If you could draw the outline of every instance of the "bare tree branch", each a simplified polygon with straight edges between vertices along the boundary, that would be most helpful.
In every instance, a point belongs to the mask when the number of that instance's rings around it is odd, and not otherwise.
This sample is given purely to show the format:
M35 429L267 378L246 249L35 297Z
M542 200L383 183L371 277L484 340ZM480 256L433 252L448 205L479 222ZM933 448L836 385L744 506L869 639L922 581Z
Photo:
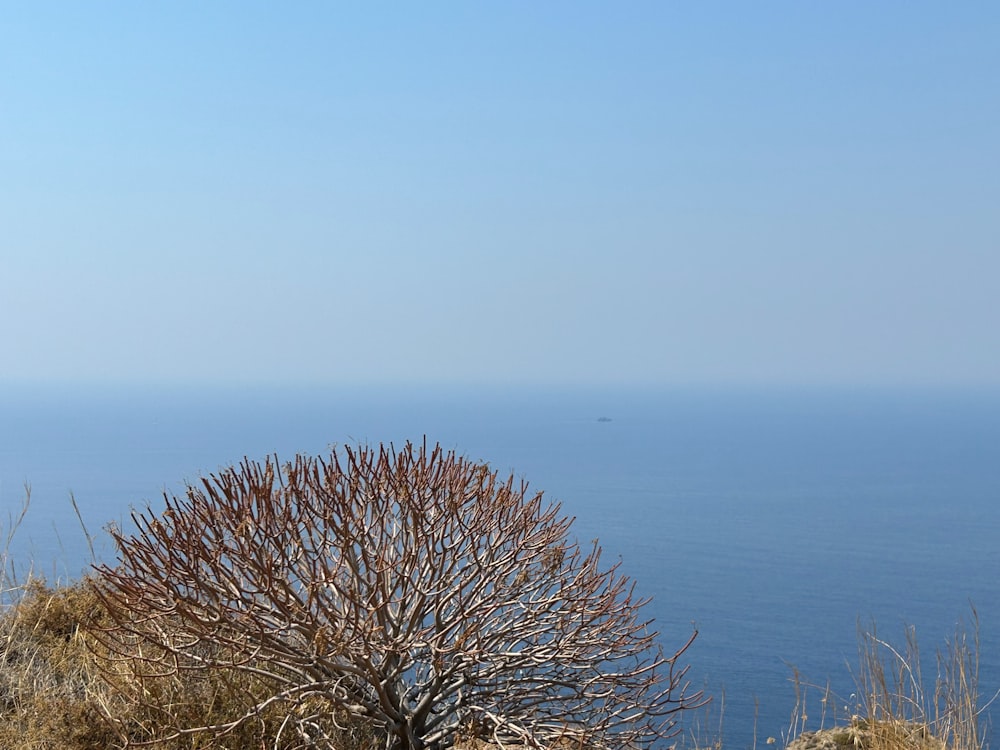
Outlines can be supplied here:
M187 670L227 670L250 675L272 687L266 698L250 700L245 713L226 724L182 731L227 731L279 702L289 706L286 721L318 748L343 713L360 717L383 729L395 750L448 746L469 737L536 747L567 739L582 747L611 749L646 745L675 734L677 713L700 704L701 693L690 694L679 660L695 634L673 653L663 653L630 580L615 565L602 570L598 545L583 551L568 535L573 520L512 477L500 482L495 471L428 445L344 448L325 459L299 456L279 469L277 461L245 462L191 486L184 497L167 497L163 513L136 512L132 536L113 529L121 560L117 567L101 566L102 595L116 622L102 637L110 670L119 661L147 677Z

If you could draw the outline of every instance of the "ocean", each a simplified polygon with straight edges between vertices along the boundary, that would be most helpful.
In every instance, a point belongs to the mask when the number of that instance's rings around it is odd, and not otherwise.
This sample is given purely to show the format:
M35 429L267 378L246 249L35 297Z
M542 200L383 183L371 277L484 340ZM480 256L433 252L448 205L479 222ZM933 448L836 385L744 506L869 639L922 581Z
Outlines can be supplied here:
M0 522L6 534L30 483L31 507L9 546L14 564L60 580L77 578L91 562L87 528L99 559L113 561L114 552L101 530L109 522L126 523L131 507L159 506L163 495L244 458L325 453L333 445L429 440L524 479L575 518L574 533L583 545L598 537L605 557L635 579L666 650L680 645L696 626L700 635L684 658L692 685L716 696L711 713L695 717L705 735L721 733L726 745L740 748L787 735L796 699L793 675L837 694L826 715L852 711L858 628L876 621L880 638L902 644L905 625L913 625L924 656L925 679L935 676L934 654L976 608L980 623L980 691L986 699L1000 686L1000 394L991 391L839 389L331 388L123 388L7 386L0 391ZM806 687L807 729L818 728L822 714L819 687Z

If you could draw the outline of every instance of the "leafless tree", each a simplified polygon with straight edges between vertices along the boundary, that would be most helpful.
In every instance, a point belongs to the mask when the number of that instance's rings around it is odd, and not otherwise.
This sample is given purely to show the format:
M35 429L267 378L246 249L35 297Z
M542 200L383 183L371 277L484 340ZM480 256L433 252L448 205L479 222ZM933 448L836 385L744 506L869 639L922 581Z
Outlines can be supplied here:
M329 747L329 728L341 715L359 718L383 730L393 750L447 747L467 738L539 747L567 741L584 748L636 748L676 734L678 713L701 703L701 693L690 693L678 659L694 639L694 633L675 651L663 652L641 611L647 600L636 598L633 583L614 566L602 570L598 545L583 551L568 535L572 521L512 476L504 482L489 467L425 444L335 449L327 459L300 456L280 468L276 460L241 463L189 487L185 497L167 497L164 512L134 512L135 533L111 529L119 550L119 564L99 568L104 599L117 620L103 639L112 655L162 674L185 669L224 670L253 677L272 688L226 724L184 728L182 732L226 731L280 704L306 747Z

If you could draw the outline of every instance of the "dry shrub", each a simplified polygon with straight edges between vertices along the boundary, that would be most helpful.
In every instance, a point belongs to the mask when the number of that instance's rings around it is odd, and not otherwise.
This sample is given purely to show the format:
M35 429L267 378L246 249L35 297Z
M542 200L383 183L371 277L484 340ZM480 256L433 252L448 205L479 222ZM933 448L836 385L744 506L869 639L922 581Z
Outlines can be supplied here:
M699 705L700 694L690 694L679 659L694 635L673 652L663 652L630 580L614 565L603 567L599 548L582 549L568 534L572 520L514 479L425 443L422 447L362 446L320 458L298 456L288 464L244 462L190 487L184 497L166 497L166 510L133 513L135 535L112 529L121 560L116 567L101 566L101 596L114 617L114 626L98 632L110 679L150 714L169 740L187 734L223 738L281 716L278 736L298 736L306 747L340 747L339 717L350 716L353 725L372 725L397 750L450 746L458 736L537 746L564 741L607 750L646 745L675 735L677 713ZM170 690L174 682L201 690L185 705ZM164 679L169 693L161 697L152 685Z

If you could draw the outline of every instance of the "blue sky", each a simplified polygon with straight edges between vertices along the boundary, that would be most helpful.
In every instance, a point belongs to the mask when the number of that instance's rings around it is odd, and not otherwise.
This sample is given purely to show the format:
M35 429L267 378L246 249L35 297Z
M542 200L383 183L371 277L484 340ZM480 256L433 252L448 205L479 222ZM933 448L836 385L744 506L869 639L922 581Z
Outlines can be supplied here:
M1000 385L1000 212L1000 5L993 3L640 2L368 3L0 3L0 380L163 383L392 383Z

